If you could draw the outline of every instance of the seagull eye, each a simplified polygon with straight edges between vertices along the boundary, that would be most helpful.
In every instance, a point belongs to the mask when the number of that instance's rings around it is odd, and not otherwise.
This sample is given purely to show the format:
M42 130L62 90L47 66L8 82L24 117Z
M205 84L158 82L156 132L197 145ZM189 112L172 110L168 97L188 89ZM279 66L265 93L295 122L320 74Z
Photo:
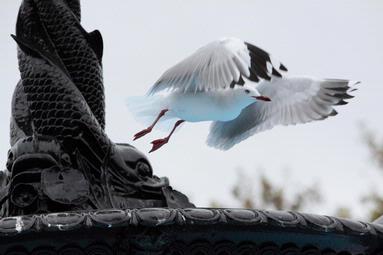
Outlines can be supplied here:
M247 89L246 88L245 93L249 94L250 92L251 91Z

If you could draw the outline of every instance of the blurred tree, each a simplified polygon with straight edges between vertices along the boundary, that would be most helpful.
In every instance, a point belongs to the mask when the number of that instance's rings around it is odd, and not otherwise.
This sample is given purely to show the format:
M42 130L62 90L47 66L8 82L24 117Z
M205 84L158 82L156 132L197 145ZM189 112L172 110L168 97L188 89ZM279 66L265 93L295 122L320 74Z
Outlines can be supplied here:
M363 136L365 143L366 143L373 158L377 163L380 169L383 171L383 140L382 142L378 142L379 139L378 139L376 134L372 131L367 129L368 128L363 127Z
M375 192L370 192L372 193L365 196L362 198L362 202L365 203L372 205L372 208L369 213L368 218L371 222L372 221L383 215L383 196L380 195Z
M370 130L365 127L362 127L364 140L368 147L371 155L373 159L377 164L379 169L383 174L383 142L377 137L376 133ZM372 208L368 216L369 220L374 220L383 214L383 196L377 193L375 190L366 195L362 199L362 203L369 204Z
M256 180L250 176L247 175L239 171L237 181L232 189L232 194L236 201L238 201L240 207L251 209L256 208L282 210L291 210L298 211L310 204L312 205L321 202L321 196L318 188L315 184L292 195L288 195L287 188L284 186L279 186L275 184L267 177L263 174ZM214 200L211 204L212 207L222 207L221 203Z
M308 206L319 205L323 203L322 196L318 185L311 185L302 189L298 192L294 193L289 192L288 187L293 185L287 185L281 186L274 183L263 173L256 179L242 172L238 172L237 180L232 189L232 195L237 202L239 207L251 209L257 208L260 209L288 210L295 211L304 211ZM346 207L340 207L335 210L335 213L328 213L329 215L333 215L344 218L352 218L351 210ZM210 206L215 208L222 207L227 207L218 201L212 201Z
M345 207L339 207L338 209L337 207L335 214L337 217L344 218L352 218L351 211L349 208Z
M239 203L239 207L250 208L255 208L299 211L310 205L319 205L322 201L321 193L319 189L315 184L294 194L288 193L286 186L279 186L271 181L266 175L262 174L256 180L239 171L237 181L232 190L232 195ZM383 174L383 141L377 137L376 133L362 126L363 140L368 148L372 158L376 163L379 169ZM367 220L372 221L383 215L383 195L373 190L363 196L360 202L371 207L370 211L364 218ZM351 208L339 206L334 213L337 217L348 218L352 218ZM211 207L223 207L219 201L215 201L211 203Z

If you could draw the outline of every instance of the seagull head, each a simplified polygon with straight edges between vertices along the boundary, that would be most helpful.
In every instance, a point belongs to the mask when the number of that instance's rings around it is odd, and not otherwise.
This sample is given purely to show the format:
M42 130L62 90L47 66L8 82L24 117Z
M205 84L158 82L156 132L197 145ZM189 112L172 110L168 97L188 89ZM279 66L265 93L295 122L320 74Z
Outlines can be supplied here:
M254 88L247 87L243 87L241 90L248 96L257 100L264 101L270 101L272 100L268 97L260 94L258 90Z

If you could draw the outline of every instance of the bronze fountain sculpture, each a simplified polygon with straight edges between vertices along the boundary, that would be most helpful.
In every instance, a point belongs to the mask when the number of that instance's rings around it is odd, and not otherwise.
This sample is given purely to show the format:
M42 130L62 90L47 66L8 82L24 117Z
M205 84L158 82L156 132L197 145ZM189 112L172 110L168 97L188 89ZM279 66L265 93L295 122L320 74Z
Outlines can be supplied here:
M170 188L166 179L153 176L150 164L144 155L131 146L112 143L104 132L105 121L104 116L104 91L102 77L102 58L103 44L101 35L97 30L88 34L79 23L79 3L75 1L51 1L24 1L19 12L15 39L19 46L18 54L21 76L21 80L17 86L13 98L11 132L11 147L8 162L9 175L12 180L9 189L11 195L3 207L3 215L15 215L42 212L138 207L187 206L192 205ZM36 181L28 184L24 183L33 179ZM26 164L30 170L25 169Z
M18 14L15 39L19 47L18 55L21 80L17 85L13 96L10 140L11 148L8 155L7 168L1 175L1 185L0 254L196 254L329 254L383 254L383 226L379 222L367 223L329 217L297 213L238 209L209 209L195 208L185 195L171 188L167 179L156 177L147 158L132 145L113 143L105 133L104 93L102 75L102 60L103 46L101 34L98 30L88 33L80 24L80 0L23 0Z

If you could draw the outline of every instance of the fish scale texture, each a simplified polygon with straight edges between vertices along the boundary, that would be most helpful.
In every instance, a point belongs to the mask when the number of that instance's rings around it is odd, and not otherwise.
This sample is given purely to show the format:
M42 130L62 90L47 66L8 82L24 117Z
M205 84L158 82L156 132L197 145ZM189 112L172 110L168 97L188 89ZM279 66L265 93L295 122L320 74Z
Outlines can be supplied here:
M73 13L73 12L68 10L69 6L76 9L74 10L79 13L79 5L77 10L75 7L78 1L68 1L68 4L61 0L53 0L49 1L35 1L35 5L38 10L40 20L44 25L56 49L58 54L66 68L72 80L82 94L89 106L102 128L105 126L105 107L104 90L101 64L94 50L90 47L84 31L81 31L79 21Z
M81 19L81 9L80 0L65 0L65 2L66 2L68 6L72 11L75 15L78 20L80 21Z
M71 171L73 169L80 171L86 181L80 184L72 183L85 191L87 200L80 206L69 201L71 199L66 192L59 191L58 197L52 198L53 202L41 205L37 202L32 207L22 208L8 199L2 215L17 215L40 211L62 211L89 208L94 209L165 206L189 207L193 206L184 195L172 189L166 179L153 176L151 168L145 156L128 144L113 144L104 131L104 101L101 60L102 54L102 40L99 31L87 33L82 28L72 9L76 5L76 0L24 0L19 12L14 39L18 45L18 56L21 79L15 90L12 102L11 135L11 152L6 166L11 173L10 184L19 185L24 179L12 177L28 174L30 162L37 164L32 166L43 179L45 172L45 158L59 170ZM42 181L37 180L38 188L47 186ZM61 183L64 177L57 176L57 181ZM51 198L48 190L45 195ZM36 180L25 180L29 183ZM33 195L33 191L26 191Z
M97 146L101 149L103 153L107 153L111 143L98 123L82 95L70 79L57 68L51 65L46 60L31 57L19 50L19 65L25 93L29 105L29 109L33 123L34 132L39 135L52 136L59 139L70 138L82 135L85 131L87 136L91 136L95 139L88 140L93 146Z

